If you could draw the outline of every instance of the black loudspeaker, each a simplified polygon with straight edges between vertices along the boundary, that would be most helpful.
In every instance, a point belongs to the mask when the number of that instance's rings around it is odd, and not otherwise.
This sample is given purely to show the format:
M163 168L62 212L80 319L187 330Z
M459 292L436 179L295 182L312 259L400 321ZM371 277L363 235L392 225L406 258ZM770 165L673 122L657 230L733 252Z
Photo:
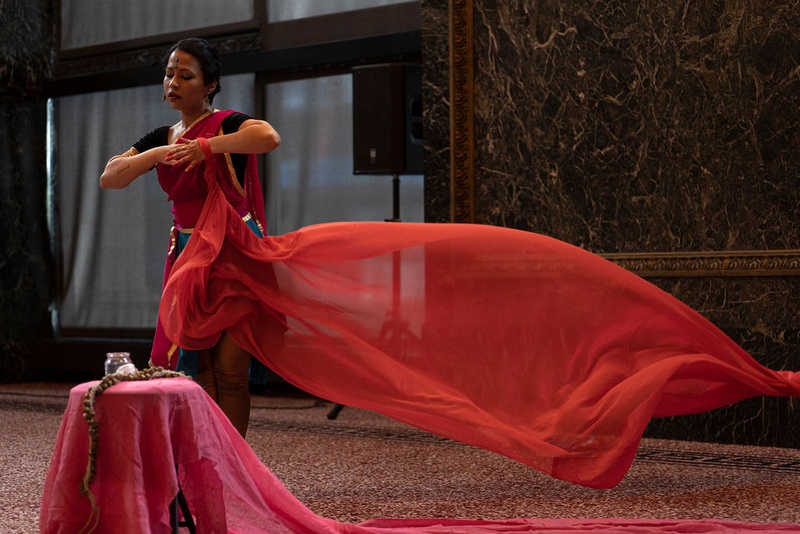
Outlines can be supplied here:
M423 174L422 89L422 68L418 65L395 63L355 67L352 71L353 89L353 128L354 174L387 174L391 175L408 174Z

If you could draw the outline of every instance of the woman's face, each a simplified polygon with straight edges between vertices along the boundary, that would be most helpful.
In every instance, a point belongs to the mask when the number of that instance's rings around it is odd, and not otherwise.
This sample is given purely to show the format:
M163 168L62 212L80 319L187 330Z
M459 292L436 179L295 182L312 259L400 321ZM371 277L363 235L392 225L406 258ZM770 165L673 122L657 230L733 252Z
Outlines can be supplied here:
M215 88L215 82L206 85L198 60L192 55L177 49L170 56L166 67L164 81L164 92L172 108L183 112L192 112L204 107L206 98Z

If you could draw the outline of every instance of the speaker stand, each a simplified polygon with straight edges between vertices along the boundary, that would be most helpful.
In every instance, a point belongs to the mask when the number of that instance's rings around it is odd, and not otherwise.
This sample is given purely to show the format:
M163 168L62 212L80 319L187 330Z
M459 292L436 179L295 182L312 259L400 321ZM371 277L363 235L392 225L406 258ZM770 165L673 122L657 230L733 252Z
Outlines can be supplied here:
M400 179L399 174L394 174L392 181L392 198L393 214L393 218L389 220L386 220L386 222L400 222Z

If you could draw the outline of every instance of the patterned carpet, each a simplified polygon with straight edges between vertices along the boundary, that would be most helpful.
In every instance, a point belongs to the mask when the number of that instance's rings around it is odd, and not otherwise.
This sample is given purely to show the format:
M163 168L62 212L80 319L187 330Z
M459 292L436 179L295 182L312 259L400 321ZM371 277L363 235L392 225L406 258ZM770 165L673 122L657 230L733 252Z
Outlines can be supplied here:
M633 467L621 484L610 490L593 490L558 481L496 454L446 440L367 411L345 407L335 420L328 419L331 404L283 388L254 395L248 441L259 456L301 501L318 514L344 521L361 521L376 517L466 517L480 519L526 517L698 519L713 518L743 521L797 523L800 533L800 450L733 446L661 440L644 440ZM42 486L70 388L70 384L0 384L0 463L0 533L37 533Z

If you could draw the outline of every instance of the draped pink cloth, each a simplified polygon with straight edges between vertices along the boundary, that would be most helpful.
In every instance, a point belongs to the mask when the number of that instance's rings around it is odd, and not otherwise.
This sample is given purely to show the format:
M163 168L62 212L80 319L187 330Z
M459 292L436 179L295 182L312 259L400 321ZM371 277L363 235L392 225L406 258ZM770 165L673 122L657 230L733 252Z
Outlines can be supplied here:
M482 225L390 223L336 223L311 226L283 236L256 238L213 185L197 226L166 285L159 314L168 338L182 347L194 350L212 345L223 330L286 380L310 393L341 404L373 410L428 431L503 454L560 479L595 488L614 487L628 470L650 418L702 412L757 395L800 396L798 373L765 369L706 319L652 284L597 256L562 242L532 233Z
M39 530L44 534L106 533L121 534L165 534L171 532L169 507L179 488L185 497L199 534L441 534L602 532L608 534L797 532L798 525L701 520L573 519L515 519L488 521L461 519L377 519L358 524L344 523L318 516L298 501L260 460L202 388L189 379L177 378L119 383L96 397L94 407L99 428L95 479L89 487L94 503L78 491L87 467L89 444L88 426L83 418L84 395L97 381L73 387L44 484Z

